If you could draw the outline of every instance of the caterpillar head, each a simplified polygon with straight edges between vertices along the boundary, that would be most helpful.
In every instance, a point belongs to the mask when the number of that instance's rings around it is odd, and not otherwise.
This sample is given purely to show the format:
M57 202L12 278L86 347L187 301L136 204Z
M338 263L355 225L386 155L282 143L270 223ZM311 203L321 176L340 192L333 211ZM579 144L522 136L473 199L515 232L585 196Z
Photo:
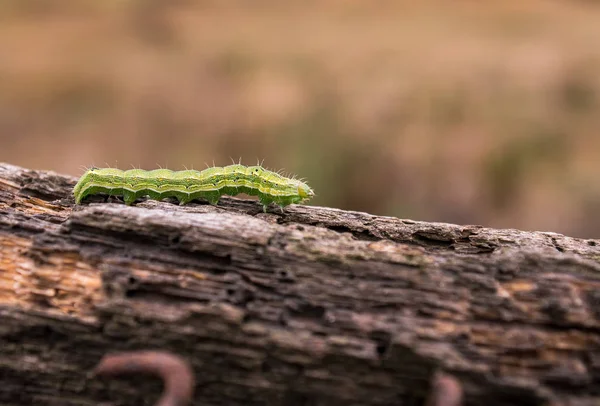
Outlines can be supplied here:
M301 199L301 201L306 201L313 197L314 195L314 191L306 184L302 182L299 182L297 189L298 194Z

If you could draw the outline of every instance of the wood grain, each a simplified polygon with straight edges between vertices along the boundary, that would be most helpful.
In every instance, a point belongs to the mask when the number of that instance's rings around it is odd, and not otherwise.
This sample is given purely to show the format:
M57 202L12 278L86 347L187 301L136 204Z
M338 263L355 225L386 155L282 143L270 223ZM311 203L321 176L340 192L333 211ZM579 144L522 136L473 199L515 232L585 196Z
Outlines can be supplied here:
M218 206L196 203L181 207L169 202L146 201L129 208L116 200L106 203L101 199L76 207L70 194L76 178L0 164L0 403L4 405L120 405L151 404L160 395L160 381L138 377L108 382L88 374L107 352L147 349L171 350L189 360L196 374L195 405L423 405L434 375L440 370L460 380L466 405L591 405L600 403L600 240L583 240L556 234L421 222L325 208L291 205L282 214L277 208L263 214L259 202L223 197Z

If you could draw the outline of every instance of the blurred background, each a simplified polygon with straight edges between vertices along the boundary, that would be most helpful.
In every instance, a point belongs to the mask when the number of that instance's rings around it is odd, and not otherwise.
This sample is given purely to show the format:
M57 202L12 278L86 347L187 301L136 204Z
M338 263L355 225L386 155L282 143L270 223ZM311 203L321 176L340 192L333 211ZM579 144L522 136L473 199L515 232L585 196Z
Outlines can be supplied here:
M100 166L184 169L229 164L232 158L248 165L264 159L264 166L305 177L318 195L310 204L423 220L558 232L579 237L600 239L600 5L593 2L562 1L408 1L144 0L1 0L0 5L0 161L79 176L87 166Z

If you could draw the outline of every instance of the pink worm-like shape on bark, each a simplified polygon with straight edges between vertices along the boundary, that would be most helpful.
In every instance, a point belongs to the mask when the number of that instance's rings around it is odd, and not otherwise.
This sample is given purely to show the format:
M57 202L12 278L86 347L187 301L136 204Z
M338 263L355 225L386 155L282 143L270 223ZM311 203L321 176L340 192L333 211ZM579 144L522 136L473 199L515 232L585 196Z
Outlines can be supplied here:
M178 356L167 352L149 351L136 351L105 355L94 370L94 374L102 376L112 376L143 373L152 374L161 378L164 383L164 390L162 396L154 406L183 406L188 405L192 398L195 384L195 378L191 367L185 360Z
M463 402L463 393L461 385L456 379L449 375L439 372L435 374L432 385L430 398L428 399L427 406L461 406Z

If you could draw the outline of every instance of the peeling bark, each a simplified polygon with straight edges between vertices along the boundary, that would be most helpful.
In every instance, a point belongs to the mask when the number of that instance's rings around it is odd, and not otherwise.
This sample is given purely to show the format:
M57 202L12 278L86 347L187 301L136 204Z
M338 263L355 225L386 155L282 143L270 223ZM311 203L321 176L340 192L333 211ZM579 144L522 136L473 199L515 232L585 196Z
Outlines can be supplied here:
M134 377L112 382L88 374L106 353L142 349L160 349L174 352L189 360L196 374L195 405L423 405L435 371L444 371L460 380L466 405L597 405L600 401L600 240L583 240L556 234L413 221L326 208L291 205L282 214L277 207L264 214L258 201L223 198L217 207L197 202L182 207L170 202L143 201L130 208L114 199L95 197L75 207L71 193L76 178L0 164L0 382L0 403L4 405L151 405L160 395L159 379Z

